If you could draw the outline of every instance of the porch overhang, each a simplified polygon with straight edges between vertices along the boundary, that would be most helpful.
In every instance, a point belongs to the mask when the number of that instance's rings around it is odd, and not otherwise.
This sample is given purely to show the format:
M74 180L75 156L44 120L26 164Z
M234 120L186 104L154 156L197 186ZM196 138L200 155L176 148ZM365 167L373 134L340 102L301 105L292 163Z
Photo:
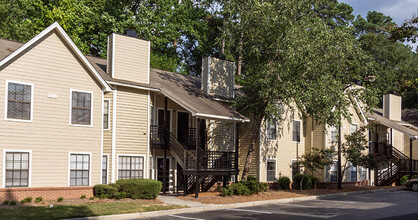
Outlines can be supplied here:
M374 122L396 130L408 136L409 136L409 138L414 140L418 139L418 131L408 128L397 122L389 119L378 114L374 112L372 113L368 113L368 119L370 122Z

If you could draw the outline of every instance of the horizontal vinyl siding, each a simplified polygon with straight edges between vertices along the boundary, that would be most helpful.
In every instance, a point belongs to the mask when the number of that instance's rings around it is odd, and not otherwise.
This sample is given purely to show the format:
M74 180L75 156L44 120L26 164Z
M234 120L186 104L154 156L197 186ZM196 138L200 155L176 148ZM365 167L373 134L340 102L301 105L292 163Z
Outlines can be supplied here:
M226 151L231 152L235 151L234 142L234 127L233 123L211 120L207 120L209 124L208 127L208 144L209 150L216 151Z
M149 71L149 42L135 38L126 36L119 35L115 35L115 40L114 44L115 50L113 55L114 57L114 62L115 62L112 66L114 73L114 78L133 81L143 83L149 83L149 79L148 75Z
M32 150L31 186L35 187L68 186L68 152L92 152L91 185L98 184L100 180L102 108L102 90L87 71L68 49L56 34L48 35L30 50L0 70L0 147L2 151L0 155L0 177L3 181L3 150ZM24 122L5 121L5 104L6 80L11 80L34 84L33 113L33 122L28 123ZM69 126L70 114L70 89L82 90L93 92L93 102L92 127ZM57 98L48 98L48 94L55 94Z
M251 132L252 122L248 122L240 125L239 134L239 156L238 160L239 168L240 173L239 178L240 179L242 175L246 161L251 139ZM253 176L258 178L258 169L259 161L258 157L259 153L259 146L257 141L257 145L256 145L252 156L252 160L250 166L249 175Z
M109 155L108 160L108 183L110 183L110 176L112 168L112 136L113 110L113 93L108 93L104 95L104 98L109 100L109 129L107 130L103 130L103 154L107 154Z

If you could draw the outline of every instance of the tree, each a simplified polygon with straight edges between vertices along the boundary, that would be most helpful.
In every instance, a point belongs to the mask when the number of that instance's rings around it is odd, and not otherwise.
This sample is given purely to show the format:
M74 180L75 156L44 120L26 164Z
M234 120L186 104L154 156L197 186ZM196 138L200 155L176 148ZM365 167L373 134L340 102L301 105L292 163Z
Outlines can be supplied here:
M370 73L367 57L360 48L355 38L351 35L352 30L346 27L338 26L331 28L312 8L319 8L318 1L311 0L293 1L289 0L279 1L268 0L260 2L255 0L243 1L234 0L229 2L225 10L234 16L227 24L228 32L225 34L231 33L233 39L240 39L242 46L235 54L242 54L243 72L238 82L243 86L242 90L244 95L238 98L236 108L244 114L252 118L252 135L243 171L242 179L246 180L263 119L273 117L280 118L279 104L287 105L292 108L292 102L304 117L314 117L319 122L334 125L338 123L341 116L348 118L351 116L348 110L351 102L347 99L347 95L355 96L364 103L369 104L369 96L361 95L364 89L345 91L346 85L358 82ZM328 0L320 2L326 4ZM338 104L338 108L334 107Z
M321 149L316 148L312 148L309 152L305 153L302 157L299 158L299 164L300 164L311 173L313 177L315 173L319 174L323 174L324 167L328 166L334 163L333 158L335 154L335 149L333 148ZM316 183L317 185L316 181L314 184L316 190ZM302 190L302 183L301 181L301 187L300 187Z

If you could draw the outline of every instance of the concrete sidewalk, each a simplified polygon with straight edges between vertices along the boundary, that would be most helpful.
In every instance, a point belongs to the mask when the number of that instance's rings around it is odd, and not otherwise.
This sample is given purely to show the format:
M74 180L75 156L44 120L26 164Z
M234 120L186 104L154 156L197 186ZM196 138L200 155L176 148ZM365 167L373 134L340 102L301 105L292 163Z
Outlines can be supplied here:
M168 204L172 204L188 206L190 208L185 208L169 210L127 214L113 215L93 217L79 218L74 219L80 219L109 220L111 219L122 220L144 218L154 217L177 214L188 213L192 213L212 210L229 209L243 207L247 207L263 205L281 203L286 203L319 199L331 197L336 197L354 194L361 194L379 192L390 192L402 190L402 188L397 188L393 189L389 188L390 189L379 189L364 191L359 191L339 193L319 195L315 196L311 196L291 198L271 200L257 201L241 203L225 204L204 204L197 202L186 201L178 198L175 196L159 196L158 199Z

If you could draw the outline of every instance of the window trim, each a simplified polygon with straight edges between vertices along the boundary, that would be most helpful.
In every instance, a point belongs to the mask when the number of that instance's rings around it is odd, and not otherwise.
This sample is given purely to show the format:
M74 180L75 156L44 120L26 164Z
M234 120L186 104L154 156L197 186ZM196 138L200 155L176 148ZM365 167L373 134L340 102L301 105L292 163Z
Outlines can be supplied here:
M95 94L91 91L87 91L74 89L70 89L70 94L69 101L70 99L69 108L69 124L70 126L83 127L93 127L93 120L94 98L93 94ZM72 96L73 92L91 93L91 101L90 118L90 125L76 124L72 124Z
M331 181L331 173L329 173L329 179L327 179L327 175L328 174L324 173L324 182L330 182L332 183L336 181ZM333 165L338 166L338 161L339 160L334 160L333 158L333 164L329 165L329 169L328 172L332 171L331 170L331 168ZM338 181L338 167L337 168L337 183ZM326 171L327 167L323 168L325 169L325 173L327 171L327 169Z
M102 176L103 170L103 157L105 156L107 157L106 170L107 180L110 180L109 179L109 154L102 154L101 161L101 165L100 180L100 184L103 184L103 174ZM107 184L110 182L108 181L107 181L106 185Z
M338 129L336 126L329 126L329 141L332 145L333 144L338 142ZM337 140L333 141L332 138L332 132L334 128L337 133L336 137L337 139Z
M351 130L351 126L355 126L354 125L356 126L356 130L355 130L356 132L359 128L359 127L358 123L351 123L350 126L350 136L353 132Z
M274 117L270 118L272 119L266 119L265 122L265 140L268 142L276 141L278 137L277 132L278 132L277 125L277 119ZM274 123L275 129L274 139L268 137L269 123L270 120L275 120L275 125Z
M266 182L273 182L277 181L277 158L268 158L266 161ZM269 181L267 180L268 174L267 176L268 172L268 162L274 162L275 166L275 180L271 181Z
M105 129L104 129L102 125L102 129L105 131L109 131L110 129L110 110L111 106L110 106L111 104L110 99L106 98L108 99L103 99L103 104L104 106L104 102L108 101L109 105L108 103L108 110L107 108L108 112L107 111L108 115L108 125L107 127L109 128ZM102 122L104 118L104 113L103 111L102 118Z
M116 154L116 172L115 179L118 180L119 180L119 174L118 176L119 172L119 158L120 156L135 157L143 157L144 159L144 163L143 167L144 165L143 174L143 179L146 179L145 172L145 165L147 161L146 159L146 155L144 154Z
M25 122L33 122L33 111L34 93L34 84L32 83L27 83L18 81L10 80L6 80L5 93L5 105L4 120L8 121ZM21 119L8 118L7 116L8 108L8 92L9 94L8 87L9 83L12 83L26 85L30 85L31 87L31 95L30 118L29 120Z
M292 143L301 143L302 141L302 131L301 133L302 125L302 120L296 119L292 119L292 131L291 129L292 134L291 135L291 139ZM293 122L296 121L300 122L299 131L299 136L300 140L298 141L294 141L293 138L293 130L294 126Z
M89 182L87 186L91 186L91 182L92 164L92 153L90 152L68 152L68 186L71 187L80 187L78 186L71 186L71 154L86 154L90 155L89 158Z
M10 150L7 149L3 150L3 180L2 187L5 188L6 188L5 184L6 182L6 153L29 153L29 162L28 169L29 167L28 178L28 186L26 187L18 187L21 188L26 188L31 187L31 180L32 162L32 150ZM9 188L18 188L16 187L8 187Z

